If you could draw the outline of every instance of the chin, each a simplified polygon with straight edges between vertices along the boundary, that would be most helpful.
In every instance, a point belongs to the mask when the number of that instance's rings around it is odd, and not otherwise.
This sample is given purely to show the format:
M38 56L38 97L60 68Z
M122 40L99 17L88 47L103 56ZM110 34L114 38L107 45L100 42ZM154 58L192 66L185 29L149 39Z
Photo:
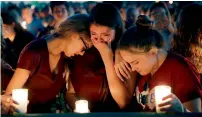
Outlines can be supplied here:
M66 53L64 53L66 57L70 57L70 55Z
M140 75L145 76L149 74L150 73L143 72L139 72Z

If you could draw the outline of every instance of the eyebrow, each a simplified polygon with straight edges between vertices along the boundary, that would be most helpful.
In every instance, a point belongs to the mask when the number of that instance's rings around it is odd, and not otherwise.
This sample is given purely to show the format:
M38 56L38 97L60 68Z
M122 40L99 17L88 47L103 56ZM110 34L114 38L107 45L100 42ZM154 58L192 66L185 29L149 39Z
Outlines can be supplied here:
M139 62L137 60L134 60L129 63Z
M108 32L109 30L106 32L100 34L111 34ZM91 31L89 32L93 33L98 34L95 32Z

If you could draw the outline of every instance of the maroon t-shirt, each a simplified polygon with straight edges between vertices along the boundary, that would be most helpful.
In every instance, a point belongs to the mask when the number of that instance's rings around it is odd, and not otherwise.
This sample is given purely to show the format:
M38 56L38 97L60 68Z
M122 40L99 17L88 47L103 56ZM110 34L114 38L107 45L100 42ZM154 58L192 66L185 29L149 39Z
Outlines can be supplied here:
M113 99L109 90L105 69L101 56L97 49L93 47L92 49L87 50L83 56L75 56L71 63L73 64L69 65L70 69L70 76L74 90L75 90L76 94L80 99L84 99L88 100L89 104L90 111L92 112L96 112L101 111L101 112L112 111L119 111L119 107Z
M199 74L196 71L196 70L190 62L186 59L181 56L174 54L168 54L167 58L165 60L161 66L153 76L151 78L149 75L140 77L134 96L136 96L137 102L139 103L139 107L138 110L141 111L155 111L155 102L154 87L160 85L166 85L170 86L172 90L171 91L179 98L182 103L198 98L202 96L202 88L200 82ZM146 82L148 82L148 86L146 86Z
M23 50L18 61L17 68L25 69L30 71L31 73L25 85L25 87L29 89L29 94L28 98L29 100L28 112L34 113L35 112L39 113L40 112L50 112L50 110L51 102L55 100L56 96L60 91L60 90L64 85L65 87L65 79L63 74L64 72L64 65L63 61L64 57L64 53L61 54L61 57L58 64L58 72L55 79L53 79L53 74L51 71L49 63L49 54L46 40L35 40L27 45Z

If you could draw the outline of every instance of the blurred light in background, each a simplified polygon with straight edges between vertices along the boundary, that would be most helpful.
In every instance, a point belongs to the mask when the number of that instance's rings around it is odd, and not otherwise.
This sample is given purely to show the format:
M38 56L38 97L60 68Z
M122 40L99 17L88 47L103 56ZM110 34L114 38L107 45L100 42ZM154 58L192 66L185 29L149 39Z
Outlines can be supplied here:
M26 23L27 22L23 21L21 22L21 26L25 29L27 29Z
M173 4L173 0L170 0L169 3L172 4Z

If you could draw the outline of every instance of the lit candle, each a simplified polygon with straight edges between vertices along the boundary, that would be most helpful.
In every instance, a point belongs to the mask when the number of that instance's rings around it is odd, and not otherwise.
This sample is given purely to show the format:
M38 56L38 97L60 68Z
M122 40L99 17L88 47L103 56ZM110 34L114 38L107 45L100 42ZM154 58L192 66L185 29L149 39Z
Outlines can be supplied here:
M75 102L76 107L75 112L80 113L89 113L88 105L88 101L86 100L79 100Z
M169 0L169 3L172 4L173 4L173 0Z
M171 87L169 86L162 85L160 86L156 86L155 89L155 96L156 110L157 113L166 113L162 111L160 111L160 107L159 109L158 104L162 103L164 101L162 100L165 96L169 96L167 95L171 94Z
M28 89L13 89L12 92L12 99L18 103L16 106L16 107L19 111L21 113L27 113L27 109L28 99Z

